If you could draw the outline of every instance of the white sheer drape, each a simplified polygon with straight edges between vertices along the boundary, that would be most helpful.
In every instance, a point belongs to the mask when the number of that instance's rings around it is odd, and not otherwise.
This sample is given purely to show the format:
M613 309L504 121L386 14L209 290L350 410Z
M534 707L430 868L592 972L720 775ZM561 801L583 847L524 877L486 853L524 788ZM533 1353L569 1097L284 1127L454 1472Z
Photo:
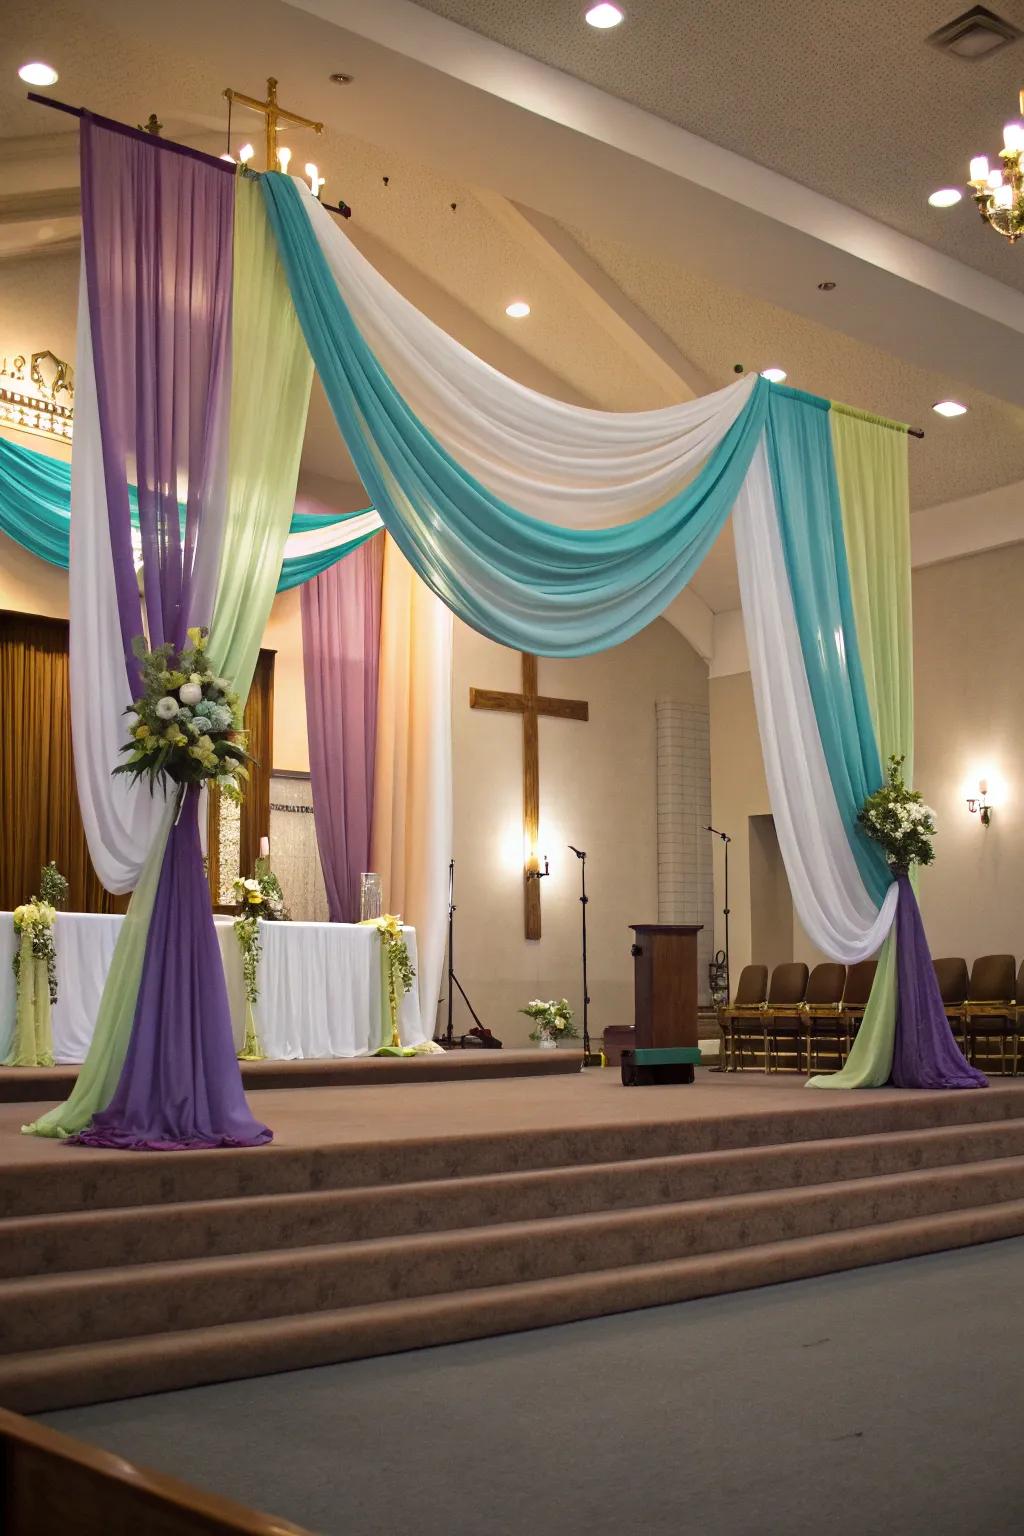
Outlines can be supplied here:
M72 475L69 586L70 635L69 644L70 700L77 788L90 854L99 879L110 892L123 893L134 889L145 857L152 845L161 816L169 814L166 801L140 784L130 788L126 776L111 777L125 738L124 710L133 703L125 667L111 552L87 292L83 259L78 303L76 415Z
M538 519L580 528L611 527L644 515L681 489L721 440L746 405L757 376L752 374L700 399L652 411L612 412L588 409L552 399L514 381L468 351L396 291L365 258L298 179L317 241L347 307L392 382L423 422L468 473L519 510Z
M766 449L761 440L734 509L734 530L744 623L770 803L796 909L811 941L834 959L849 964L868 958L879 949L895 917L897 885L891 885L879 910L861 879L836 803L814 713L785 564Z

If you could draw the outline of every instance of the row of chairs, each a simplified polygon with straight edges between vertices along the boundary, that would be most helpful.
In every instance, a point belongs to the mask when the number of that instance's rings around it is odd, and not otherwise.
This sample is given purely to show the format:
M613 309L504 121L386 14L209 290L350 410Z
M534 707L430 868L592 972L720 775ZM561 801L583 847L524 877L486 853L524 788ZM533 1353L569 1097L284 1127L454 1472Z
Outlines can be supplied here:
M741 972L733 1001L720 1007L718 1021L722 1039L722 1069L778 1071L784 1066L805 1073L836 1068L845 1062L861 1022L875 976L877 962L870 960L848 967L835 963L818 964L811 972L803 962L787 962L775 967L770 977L766 965L748 965ZM933 961L940 992L952 1030L968 1059L987 1068L1017 1075L1024 1024L1024 961L1018 973L1013 955L987 955L976 960L970 972L963 958L944 958Z

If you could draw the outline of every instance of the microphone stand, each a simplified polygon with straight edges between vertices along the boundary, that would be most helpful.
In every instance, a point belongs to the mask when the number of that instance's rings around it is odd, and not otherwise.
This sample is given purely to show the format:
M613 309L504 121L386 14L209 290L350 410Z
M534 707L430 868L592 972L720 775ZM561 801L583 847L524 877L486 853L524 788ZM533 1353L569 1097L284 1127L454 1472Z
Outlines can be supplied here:
M586 891L585 875L587 854L573 845L567 845L571 851L575 853L581 864L581 888L582 950L583 1010L583 1040L584 1066L601 1065L601 1055L592 1051L589 1030L589 1011L587 931L587 908L589 901Z
M484 1027L455 972L453 960L454 930L454 916L456 908L454 902L454 858L449 864L448 923L447 968L448 991L447 1002L447 1026L443 1039L444 1049L449 1050L455 1048L453 1029L453 988L456 986L477 1026L483 1029Z
M728 871L729 845L732 839L729 835L711 826L706 826L705 829L723 841L725 861L724 870L724 904L723 911L725 927L725 971L726 993L727 998L731 998L731 989L729 963L729 875Z

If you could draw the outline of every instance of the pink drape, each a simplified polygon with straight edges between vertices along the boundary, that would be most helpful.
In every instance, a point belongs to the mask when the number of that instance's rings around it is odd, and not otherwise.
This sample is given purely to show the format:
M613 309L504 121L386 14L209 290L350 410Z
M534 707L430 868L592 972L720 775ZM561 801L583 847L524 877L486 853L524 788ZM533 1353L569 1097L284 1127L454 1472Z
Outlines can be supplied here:
M307 728L315 825L331 921L358 922L360 873L369 869L375 754L384 537L381 533L301 587L301 600Z

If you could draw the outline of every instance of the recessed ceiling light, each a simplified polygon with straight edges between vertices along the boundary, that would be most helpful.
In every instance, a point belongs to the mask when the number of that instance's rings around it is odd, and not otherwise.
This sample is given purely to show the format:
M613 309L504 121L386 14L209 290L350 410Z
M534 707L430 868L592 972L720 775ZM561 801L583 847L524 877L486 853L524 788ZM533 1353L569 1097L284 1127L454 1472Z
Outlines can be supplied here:
M624 12L615 4L611 3L607 0L601 0L601 2L590 6L585 13L585 18L588 24L597 29L608 29L616 27L624 20Z
M827 292L833 291L836 287L836 282L829 280L818 282L817 286L820 291Z
M962 194L958 188L941 188L932 193L928 198L928 203L932 206L938 208L945 208L953 206L961 200Z
M40 87L48 87L57 83L59 77L57 71L51 66L45 63L37 61L25 64L18 70L19 78L25 83Z
M778 367L770 367L761 371L761 376L770 382L775 383L781 383L786 379L787 375L786 370Z
M507 305L505 311L506 315L512 318L524 318L529 315L531 311L530 306L526 301L514 301Z
M967 407L961 403L951 400L945 400L936 403L932 408L935 412L945 417L955 417L960 416L966 413Z

